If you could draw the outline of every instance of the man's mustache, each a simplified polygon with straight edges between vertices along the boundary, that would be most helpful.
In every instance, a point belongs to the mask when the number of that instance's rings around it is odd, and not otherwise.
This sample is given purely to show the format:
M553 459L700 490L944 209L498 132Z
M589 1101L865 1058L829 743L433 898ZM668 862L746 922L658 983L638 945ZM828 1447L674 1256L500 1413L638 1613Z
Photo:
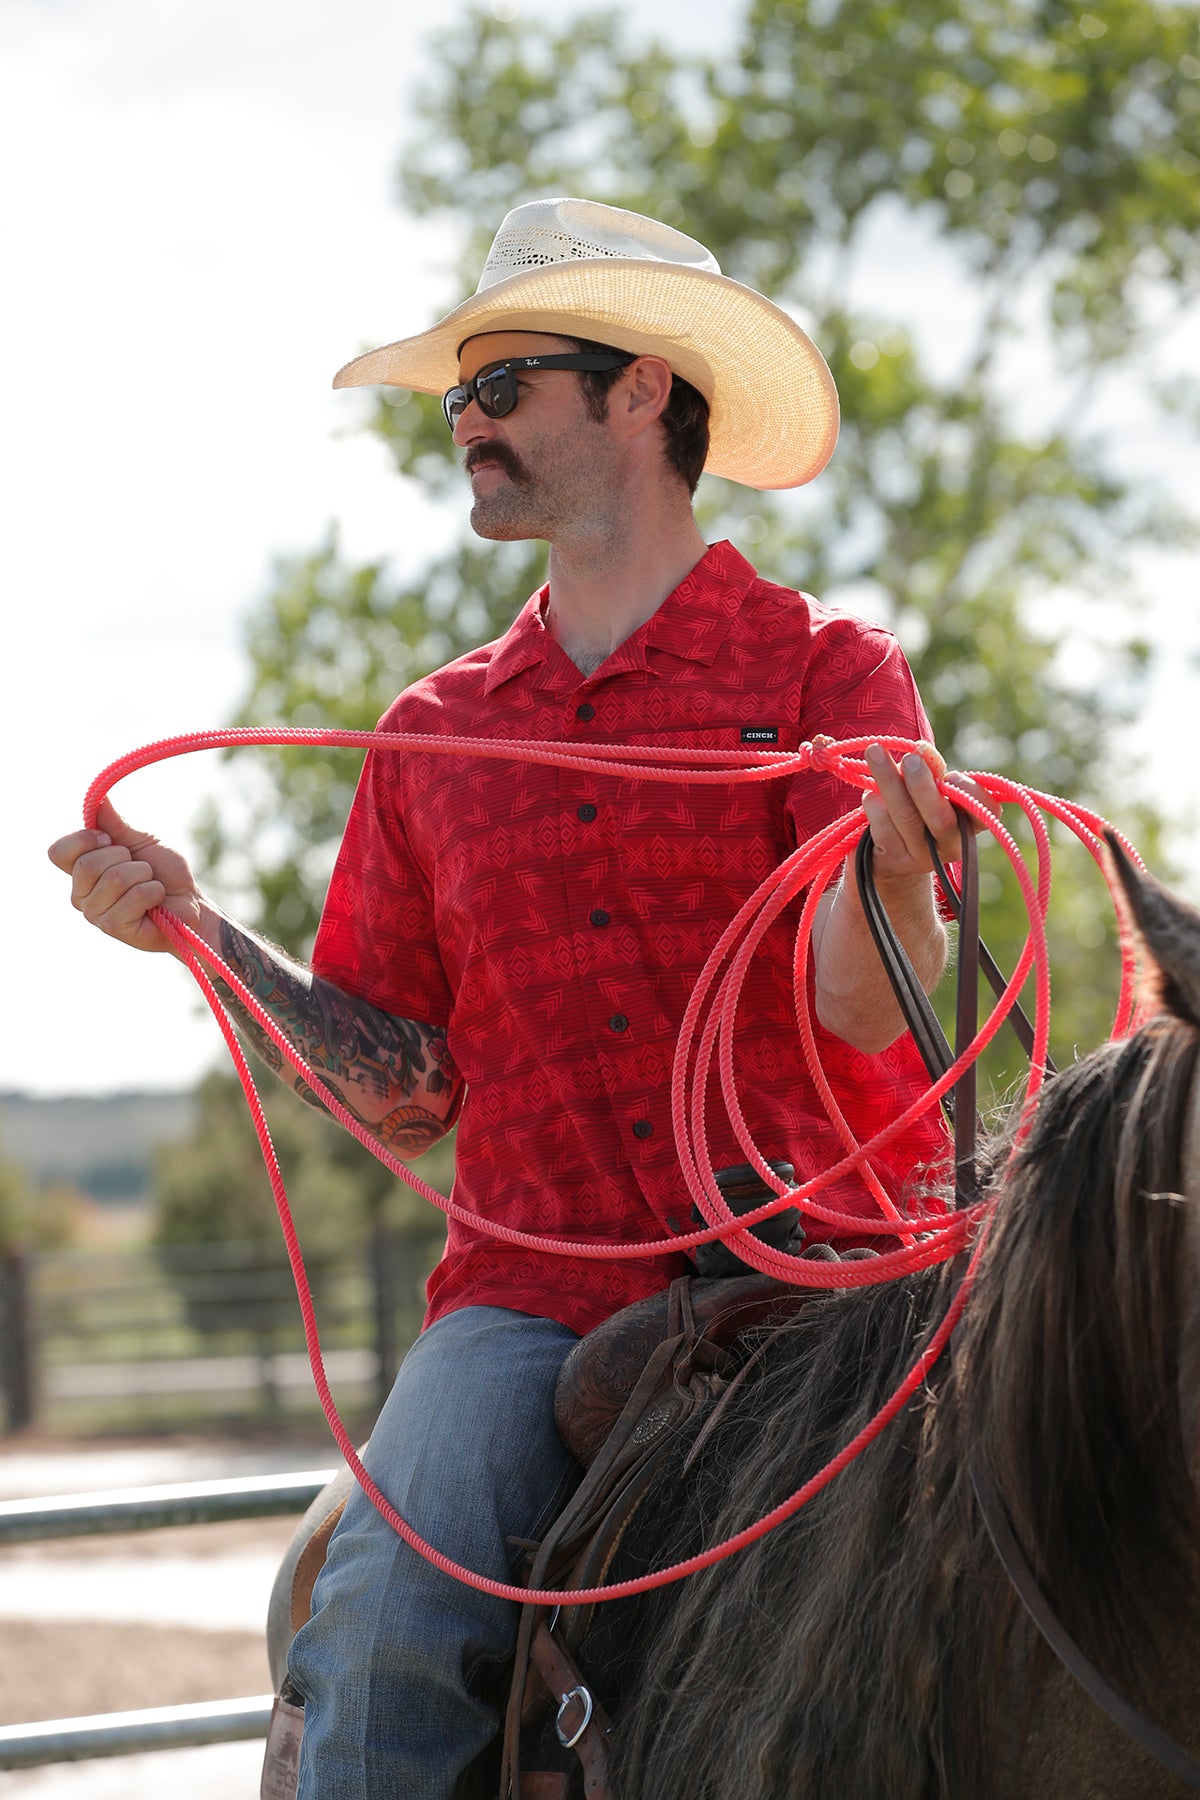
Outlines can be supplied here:
M495 442L489 445L472 445L464 455L464 467L469 476L479 467L489 465L498 466L515 484L530 485L531 477L522 460L510 446L500 442Z

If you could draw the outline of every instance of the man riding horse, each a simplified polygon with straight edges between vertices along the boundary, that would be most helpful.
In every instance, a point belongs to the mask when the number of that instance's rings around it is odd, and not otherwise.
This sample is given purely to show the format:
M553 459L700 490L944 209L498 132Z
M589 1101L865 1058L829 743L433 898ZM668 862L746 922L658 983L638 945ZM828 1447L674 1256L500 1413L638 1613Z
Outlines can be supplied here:
M161 904L193 926L235 968L303 1055L384 1144L414 1157L458 1122L455 1201L477 1214L556 1239L644 1240L690 1228L668 1107L673 1048L692 986L721 930L774 866L856 802L844 783L819 773L735 787L642 781L521 760L528 740L720 749L866 736L928 739L928 723L900 648L888 632L762 578L728 542L705 545L691 501L702 468L757 489L800 486L821 472L837 440L837 398L828 368L807 335L770 301L727 277L700 243L650 218L576 198L518 206L499 228L477 292L431 329L350 362L334 385L383 384L440 394L472 488L471 526L482 538L546 540L550 576L503 636L416 683L384 715L383 731L512 739L513 760L373 751L367 757L308 969L228 920L198 889L184 859L105 808L97 831L74 832L52 846L52 860L72 875L74 905L102 930L144 950L167 948L148 911ZM570 1492L578 1471L555 1432L550 1404L560 1364L579 1335L689 1268L683 1256L599 1262L515 1248L454 1221L428 1289L426 1326L406 1358L365 1453L373 1478L417 1531L459 1562L503 1581ZM410 1550L356 1491L335 1534L289 1668L305 1708L301 1800L444 1800L497 1727L480 1679L512 1650L516 1608L451 1580ZM824 1070L850 1127L865 1141L924 1087L925 1075L876 955L852 879L824 895L809 972ZM745 988L737 1045L751 1133L805 1179L843 1154L795 1038L791 916L772 925ZM956 816L923 756L894 759L877 745L866 756L878 793L866 797L878 885L920 979L932 986L946 957L925 828L946 860L958 852ZM875 1160L893 1197L944 1145L927 1114ZM830 1205L862 1214L868 1243L879 1211L853 1173L825 1192ZM737 1138L714 1094L709 1138L722 1162L740 1161Z

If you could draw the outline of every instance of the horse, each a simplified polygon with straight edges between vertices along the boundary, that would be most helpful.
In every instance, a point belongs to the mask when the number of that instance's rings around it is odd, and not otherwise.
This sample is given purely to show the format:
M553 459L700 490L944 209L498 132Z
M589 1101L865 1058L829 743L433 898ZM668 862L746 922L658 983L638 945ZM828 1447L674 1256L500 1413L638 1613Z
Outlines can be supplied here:
M997 1556L978 1496L981 1478L995 1493L1038 1583L1073 1637L1121 1694L1195 1758L1200 1743L1200 913L1115 858L1144 949L1144 1023L1048 1079L1032 1120L995 1137L980 1154L979 1191L991 1202L969 1294L952 1346L894 1422L804 1508L744 1550L662 1590L601 1606L579 1664L614 1723L605 1800L1039 1800L1152 1800L1190 1790L1104 1714L1038 1635ZM679 1560L761 1518L847 1444L899 1386L950 1307L962 1268L942 1264L892 1282L811 1296L777 1327L711 1422L697 1421L660 1472L608 1575L613 1581Z
M972 1477L978 1471L993 1485L1029 1565L1069 1632L1117 1690L1194 1757L1200 1741L1200 913L1117 861L1147 956L1153 1018L1051 1078L1024 1141L992 1144L983 1181L994 1204L980 1263L951 1351L904 1413L807 1507L748 1549L638 1603L618 1629L639 1651L616 1693L611 1800L931 1800L1172 1796L1189 1790L1103 1714L1038 1636L995 1554ZM900 1382L947 1309L959 1272L944 1265L893 1283L811 1299L775 1337L754 1385L726 1410L670 1504L679 1522L654 1557L670 1562L761 1517L854 1436Z

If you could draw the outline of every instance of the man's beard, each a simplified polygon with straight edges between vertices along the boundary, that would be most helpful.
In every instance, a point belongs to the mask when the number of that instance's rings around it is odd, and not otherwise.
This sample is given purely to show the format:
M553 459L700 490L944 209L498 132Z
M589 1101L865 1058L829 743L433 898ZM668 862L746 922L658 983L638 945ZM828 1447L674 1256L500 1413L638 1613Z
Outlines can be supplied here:
M615 452L607 442L606 426L583 419L568 422L558 432L538 435L527 444L524 458L506 441L470 445L463 460L467 473L491 463L508 477L475 499L469 521L476 534L486 539L510 541L539 539L554 544L564 531L576 535L607 517L604 496L612 490Z
M511 446L497 442L489 445L474 445L467 450L463 464L469 476L475 469L489 464L500 469L509 480L484 496L476 496L470 517L471 528L482 538L513 539L539 535L530 525L533 514L531 491L535 484L530 470Z

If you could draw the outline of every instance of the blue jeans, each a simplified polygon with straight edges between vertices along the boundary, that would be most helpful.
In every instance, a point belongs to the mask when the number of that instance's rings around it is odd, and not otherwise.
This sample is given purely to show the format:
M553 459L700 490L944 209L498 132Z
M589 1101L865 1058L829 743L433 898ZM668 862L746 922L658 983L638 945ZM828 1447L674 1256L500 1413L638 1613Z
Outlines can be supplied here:
M292 1679L306 1699L298 1800L450 1800L459 1775L494 1736L497 1713L476 1691L477 1678L512 1652L519 1609L444 1576L403 1543L356 1486L330 1544L329 1554L313 1591L314 1616L297 1635L288 1658ZM468 1568L508 1581L519 1559L506 1537L538 1538L564 1503L580 1473L553 1426L554 1381L577 1335L556 1322L505 1309L479 1305L443 1316L421 1334L404 1361L363 1458L372 1477L400 1513L429 1542Z

